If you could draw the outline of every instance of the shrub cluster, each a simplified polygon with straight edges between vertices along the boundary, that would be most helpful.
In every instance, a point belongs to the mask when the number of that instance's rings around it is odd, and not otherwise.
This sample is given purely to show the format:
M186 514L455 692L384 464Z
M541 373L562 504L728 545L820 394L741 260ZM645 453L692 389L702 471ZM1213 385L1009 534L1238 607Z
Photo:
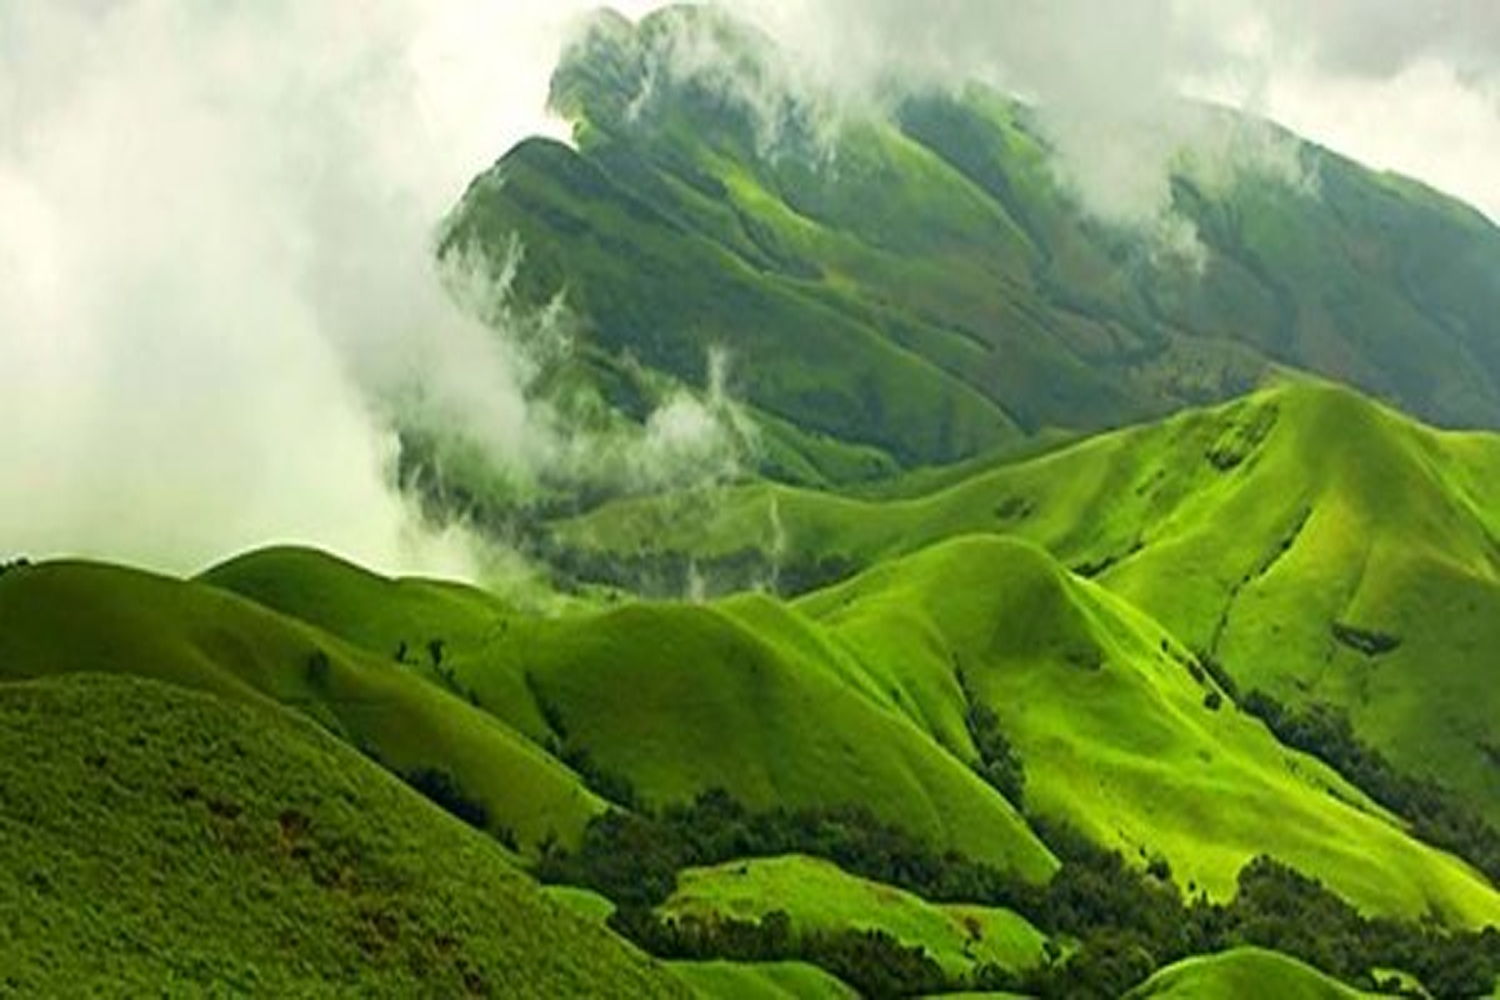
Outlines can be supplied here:
M1163 864L1141 872L1068 827L1036 821L1035 827L1063 863L1049 884L1039 886L954 852L943 852L858 808L749 811L720 790L656 814L612 811L592 820L577 852L545 851L537 872L544 880L591 887L617 903L616 929L661 957L799 958L827 969L872 996L967 990L1010 990L1042 997L1117 997L1159 968L1190 955L1249 945L1276 949L1362 988L1374 988L1373 967L1399 967L1417 976L1435 998L1468 997L1488 993L1500 971L1500 932L1454 933L1434 925L1364 918L1322 885L1269 858L1256 858L1240 873L1237 896L1227 903L1182 899ZM878 935L793 935L783 915L755 922L662 919L653 911L671 895L681 870L739 859L796 853L822 857L857 875L908 889L934 902L967 902L1014 909L1050 935L1079 942L1075 950L1028 971L982 966L964 977L945 977L925 953Z

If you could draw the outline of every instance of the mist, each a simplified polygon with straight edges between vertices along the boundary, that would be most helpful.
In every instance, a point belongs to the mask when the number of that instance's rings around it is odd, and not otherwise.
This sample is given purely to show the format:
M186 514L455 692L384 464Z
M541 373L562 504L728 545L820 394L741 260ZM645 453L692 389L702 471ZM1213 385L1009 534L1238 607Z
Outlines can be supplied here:
M567 135L545 112L549 74L587 1L488 4L477 0L379 0L366 4L203 5L184 0L57 3L0 0L0 554L99 556L184 572L271 541L314 543L383 569L482 575L487 549L463 523L432 524L397 485L398 423L438 429L509 477L611 478L633 488L732 478L754 446L753 428L723 389L721 356L702 386L676 393L626 438L583 431L529 391L541 366L537 343L566 346L567 306L527 315L508 304L505 262L434 264L434 232L471 179L527 134ZM976 77L1042 106L1060 177L1100 217L1175 239L1167 178L1185 144L1199 149L1198 167L1212 174L1241 161L1297 179L1276 147L1216 140L1180 111L1182 94L1197 94L1272 116L1455 190L1499 213L1500 16L1484 4L1327 3L1149 0L1120 4L957 1L919 6L876 0L725 0L785 43L799 84L822 87L830 116L876 104L892 84L950 86ZM658 4L615 4L633 17Z
M1169 174L1183 149L1198 150L1199 160L1232 147L1181 98L1208 100L1270 119L1381 169L1400 170L1466 199L1500 220L1500 40L1500 7L1482 0L1440 0L1416 5L1402 0L1124 0L1115 4L1080 0L947 0L913 5L889 0L724 0L727 7L754 20L797 53L797 62L831 89L844 95L879 94L892 83L950 87L981 80L1036 104L1057 154L1058 175L1100 219L1149 231L1165 220L1171 237ZM1288 171L1285 153L1263 135L1249 137L1252 157L1211 167L1261 170L1305 186L1310 179Z
M467 3L219 7L142 0L105 5L0 5L0 344L6 386L0 400L0 549L39 556L78 553L187 572L245 548L274 541L314 542L376 566L474 575L476 547L460 526L442 531L423 521L396 488L393 404L474 438L495 461L525 464L546 447L547 433L524 399L525 365L510 342L455 305L433 263L433 229L473 175L521 136L560 128L544 116L547 75L566 31L567 10L527 15Z

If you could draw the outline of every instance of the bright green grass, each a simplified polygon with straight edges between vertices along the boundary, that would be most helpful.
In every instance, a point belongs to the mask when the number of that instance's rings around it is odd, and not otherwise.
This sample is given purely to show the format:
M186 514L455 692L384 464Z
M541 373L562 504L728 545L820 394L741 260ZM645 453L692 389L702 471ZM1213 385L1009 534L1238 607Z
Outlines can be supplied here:
M199 580L239 594L268 608L288 614L372 652L393 656L402 643L407 644L412 661L428 659L427 642L441 638L451 645L472 645L517 610L486 591L442 581L414 579L391 580L322 552L304 548L284 547L258 550L230 560L202 574Z
M146 676L257 704L280 703L304 712L357 748L374 753L383 765L405 773L423 767L449 771L467 795L486 805L497 832L508 829L526 851L551 834L571 843L603 805L570 771L506 725L385 656L371 655L318 629L216 588L113 567L79 563L52 563L0 575L0 680L85 671L123 673ZM427 613L423 602L414 614Z
M962 702L953 674L961 666L975 692L994 708L1025 764L1027 808L1045 816L1064 818L1099 842L1120 849L1130 858L1166 857L1180 886L1222 898L1232 894L1238 870L1255 854L1268 853L1316 876L1364 909L1417 919L1432 910L1462 925L1480 924L1500 919L1500 897L1466 866L1409 838L1389 815L1315 759L1285 750L1260 724L1226 704L1216 712L1204 705L1209 686L1191 676L1188 654L1161 627L1105 590L1066 573L1041 550L1023 541L969 536L884 564L845 585L811 596L798 604L893 694L890 700L951 746L958 737Z
M1464 792L1493 819L1500 816L1500 773L1490 763L1500 690L1486 679L1484 652L1500 642L1500 437L1432 431L1339 387L1302 382L1279 385L1232 404L1092 439L1036 458L993 468L935 492L883 502L763 485L726 492L713 515L673 521L671 502L646 500L617 504L558 528L559 537L581 547L625 554L669 551L708 557L755 546L793 561L839 560L863 567L964 533L1009 534L1038 542L1066 565L1097 571L1099 583L1154 616L1190 647L1214 653L1245 688L1260 687L1289 702L1328 700L1349 710L1361 736L1408 769L1432 774ZM1373 659L1334 640L1335 622L1396 635L1401 646Z
M0 685L0 927L0 992L24 995L492 995L544 997L593 994L674 995L675 979L622 942L544 899L493 841L468 829L308 722L274 707L253 706L136 678L79 675Z
M330 628L346 638L384 648L399 634L412 634L413 614L428 613L416 635L441 627L452 640L444 660L479 705L539 744L560 739L543 718L537 694L561 715L570 746L585 749L601 767L628 778L651 802L680 801L719 786L753 807L860 805L922 837L1041 879L1055 864L1009 804L899 711L885 705L887 693L798 616L769 600L746 599L722 610L670 605L642 606L548 619L506 614L481 594L445 587L436 614L428 584L384 581L316 553L270 549L210 573L208 579L272 601L280 610Z
M615 904L609 899L594 891L577 887L560 885L547 885L542 888L543 894L560 905L598 926L605 926L615 909Z
M952 976L961 976L986 963L1017 972L1041 963L1047 938L1021 917L1007 910L969 906L935 905L905 891L846 874L829 861L795 856L733 862L703 869L691 869L681 874L676 892L660 909L667 916L724 917L741 920L758 920L778 909L789 916L794 933L838 931L848 929L885 931L907 947L921 947Z
M1161 970L1128 995L1134 1000L1149 998L1182 998L1186 1000L1235 1000L1242 997L1274 997L1278 1000L1357 1000L1371 995L1353 989L1294 959L1261 949L1241 948L1216 955L1190 958Z
M768 603L758 624L733 610L683 605L636 605L594 615L513 623L505 641L457 661L460 679L503 718L515 707L519 726L536 708L512 705L490 693L514 691L519 676L561 717L568 743L583 749L602 767L626 778L651 802L683 801L704 790L721 786L752 808L858 805L934 843L1044 879L1056 864L1009 803L942 748L922 728L849 682L850 663L817 648L798 645L792 637L807 626L789 612Z
M1467 868L1412 841L1387 814L1315 761L1287 751L1230 705L1211 713L1202 702L1209 689L1192 678L1183 645L1148 618L1098 586L1075 579L1032 545L975 536L884 564L859 579L786 607L766 597L744 596L707 608L657 604L547 620L517 617L473 647L453 650L454 670L484 706L541 742L549 736L532 692L552 704L573 746L585 748L600 766L629 778L650 801L678 800L718 785L755 807L857 803L937 843L1041 875L1049 863L1004 800L974 779L956 667L997 711L1027 765L1029 807L1072 823L1141 862L1162 855L1182 887L1227 897L1240 867L1257 853L1271 853L1310 873L1367 910L1417 917L1432 910L1465 924L1495 919L1496 897Z
M746 964L721 961L686 962L670 962L667 966L699 996L719 1000L842 1000L856 996L855 992L837 978L815 966L794 962Z

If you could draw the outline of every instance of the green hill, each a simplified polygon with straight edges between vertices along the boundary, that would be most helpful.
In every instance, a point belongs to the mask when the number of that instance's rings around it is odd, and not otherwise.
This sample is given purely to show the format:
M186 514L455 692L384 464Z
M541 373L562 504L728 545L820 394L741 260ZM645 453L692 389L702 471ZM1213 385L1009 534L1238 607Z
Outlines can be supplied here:
M459 681L499 714L522 727L535 711L550 721L538 738L586 755L601 771L625 780L649 803L682 802L707 789L722 787L753 808L865 805L880 817L937 843L1042 878L1053 869L1051 858L1008 802L909 720L879 704L845 682L836 659L809 654L723 610L683 605L634 605L590 615L514 622L505 639L480 656L455 660ZM502 698L519 684L532 693L530 705ZM784 609L767 608L771 616L786 616Z
M700 996L733 1000L846 1000L857 994L836 978L814 966L793 962L747 964L722 961L672 962L669 967Z
M1482 651L1499 641L1500 593L1500 437L1431 430L1342 388L1292 381L1217 408L1189 411L1162 422L1104 435L1024 461L1000 464L928 493L864 499L763 484L727 491L694 518L681 517L672 498L620 502L556 528L562 545L580 552L572 565L697 565L705 575L735 559L785 580L849 573L946 538L981 532L1026 538L1157 619L1187 646L1221 662L1243 691L1258 687L1291 704L1330 703L1348 712L1358 734L1410 772L1433 775L1462 792L1493 819L1500 816L1500 779L1491 724L1500 708Z
M842 586L810 596L798 604L892 692L892 701L962 754L974 753L962 733L965 704L987 704L1025 767L1025 799L1029 814L1065 820L1095 840L1142 862L1163 857L1180 886L1222 898L1231 894L1238 871L1256 854L1270 854L1316 876L1362 908L1416 919L1433 910L1458 923L1484 924L1500 917L1500 897L1469 867L1413 841L1389 814L1313 758L1290 753L1254 719L1234 710L1185 650L1153 621L1099 586L1068 574L1039 548L1014 540L978 536L961 538L882 565Z
M418 668L364 652L324 632L219 589L115 567L78 563L52 563L0 574L0 681L79 672L107 672L149 677L257 705L279 704L297 709L392 770L409 776L423 771L451 775L462 795L477 802L488 815L486 826L528 852L549 835L571 842L603 804L571 771L501 722L424 678ZM412 615L427 613L419 601Z
M1205 258L1202 270L1164 262L1138 235L1098 223L1060 186L1045 131L1032 109L977 86L955 94L899 94L889 115L832 114L772 41L711 8L674 7L632 22L602 12L556 68L551 103L573 125L576 150L547 140L523 141L474 183L447 223L443 253L478 253L497 269L524 247L513 290L523 304L543 305L562 292L580 320L578 375L600 401L641 420L653 394L639 367L702 387L711 348L729 352L736 389L763 420L766 471L789 480L849 482L905 465L953 461L1050 427L1095 430L1245 393L1267 372L1294 366L1351 382L1438 422L1500 426L1500 348L1488 331L1500 301L1500 233L1476 212L1408 181L1374 173L1265 124L1204 107L1183 110L1230 160L1185 153L1173 183L1175 213L1195 229ZM850 454L828 443L875 448Z
M625 994L667 996L685 993L669 973L612 936L545 900L491 839L472 832L309 723L273 707L255 706L135 678L79 675L0 685L0 925L0 993L34 996L167 994L537 996Z
M754 809L858 805L938 845L1044 877L1053 862L1007 800L974 773L979 754L967 717L976 703L987 706L1023 763L1027 811L1067 822L1140 863L1164 859L1180 887L1227 899L1245 862L1266 852L1310 873L1369 911L1415 917L1431 911L1465 926L1500 917L1496 894L1469 868L1414 841L1388 812L1312 757L1289 752L1254 719L1234 709L1176 636L1100 584L1069 573L1033 543L969 535L902 557L885 558L860 577L787 606L764 596L741 595L710 606L644 604L543 618L500 612L483 627L449 622L454 641L444 659L450 682L507 726L574 763L608 794L661 805L720 786ZM278 591L284 613L301 616L295 597L320 595L307 615L329 623L398 621L404 584L385 584L322 556L272 551L240 560L241 576L263 563L287 574ZM1036 460L1062 466L1057 487L1102 496L1114 471L1083 475L1076 463L1136 454L1105 440ZM1181 434L1192 419L1230 419L1212 412L1132 433L1206 448L1223 429ZM901 541L919 542L921 522L909 522ZM330 611L338 596L358 592L365 598ZM1320 399L1324 390L1298 390L1290 397ZM1209 478L1224 475L1200 457ZM921 504L953 505L947 495ZM1287 819L1268 828L1267 814Z
M799 617L771 602L746 601L725 609L675 605L639 605L550 617L505 612L482 595L447 586L441 590L443 614L433 614L433 583L387 581L315 553L269 549L207 573L206 579L272 600L283 613L326 625L345 638L388 649L402 635L425 635L437 628L447 637L443 668L450 684L499 721L609 782L620 778L649 804L680 802L719 786L754 808L860 805L918 835L1040 878L1055 864L1009 803L904 717L871 700L857 685L859 668L819 639ZM483 611L473 618L451 614L454 607ZM423 667L422 675L441 681L439 674Z
M1016 972L1042 963L1047 938L1021 917L1008 911L974 906L934 905L904 891L848 875L829 862L803 857L786 857L735 862L682 874L676 891L663 908L665 915L760 920L775 909L787 913L793 933L847 929L882 929L906 947L923 947L950 975L964 975L985 962Z
M1352 989L1298 961L1261 949L1243 948L1216 955L1191 958L1162 970L1128 996L1134 1000L1149 998L1191 998L1197 1000L1254 996L1276 997L1280 1000L1354 1000L1372 995Z

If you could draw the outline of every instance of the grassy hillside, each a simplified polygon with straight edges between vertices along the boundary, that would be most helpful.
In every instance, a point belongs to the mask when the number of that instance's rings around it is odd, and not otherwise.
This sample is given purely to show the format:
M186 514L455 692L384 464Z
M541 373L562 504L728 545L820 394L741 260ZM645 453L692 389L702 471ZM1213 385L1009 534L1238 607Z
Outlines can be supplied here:
M649 803L682 801L707 788L723 787L754 809L857 804L937 844L1044 876L1052 862L1008 802L974 773L978 752L966 717L975 703L988 706L1024 764L1027 810L1067 822L1140 863L1163 858L1180 887L1227 898L1241 867L1256 854L1269 853L1311 873L1368 910L1417 917L1430 910L1467 925L1499 914L1494 893L1466 867L1413 841L1387 812L1313 758L1288 752L1257 721L1235 710L1176 636L1099 584L1071 575L1034 544L973 535L881 563L860 577L787 606L764 596L742 595L708 607L656 603L544 619L496 611L484 626L449 622L448 681L509 726L576 763L618 798L622 788ZM377 584L351 568L314 556L271 552L241 562L282 567L283 611L334 623L399 621L402 585ZM1185 419L1044 457L1057 488L1104 496L1114 469L1081 475L1081 462L1124 463L1131 435L1162 436L1182 449L1206 447L1225 432L1214 421L1242 418L1227 411ZM891 505L899 508L959 506L944 495ZM329 600L358 591L366 598L331 612ZM1288 390L1291 398L1321 398L1322 390ZM982 494L966 483L951 492L961 499ZM920 541L923 523L909 520L908 540ZM306 613L295 597L322 594ZM312 590L294 582L300 574L323 583ZM1206 478L1225 475L1201 458ZM933 519L942 526L961 522L952 514ZM1289 818L1268 828L1265 815ZM1197 481L1181 495L1202 495Z
M670 969L700 996L733 1000L845 1000L856 995L847 985L817 967L795 962L746 964L723 961L671 962Z
M1500 233L1474 211L1412 183L1374 173L1259 122L1194 107L1205 149L1179 157L1174 209L1201 242L1202 270L1169 261L1140 235L1097 222L1058 181L1044 122L1032 110L978 86L954 95L907 94L888 117L834 116L771 40L707 8L667 8L635 23L601 13L555 71L551 102L573 125L577 150L539 139L521 143L471 186L446 227L443 253L478 252L499 267L519 241L525 252L514 289L523 303L544 304L561 292L578 315L589 356L604 397L631 409L617 385L635 363L701 387L710 348L729 351L737 390L772 429L768 469L793 481L852 481L900 465L954 460L1052 426L1090 431L1244 393L1268 371L1291 365L1350 381L1438 421L1500 426L1500 350L1488 329L1500 301ZM847 461L820 440L873 447L873 461Z
M1162 856L1180 885L1222 898L1231 893L1237 872L1254 854L1268 853L1320 877L1343 896L1368 909L1416 918L1433 909L1458 922L1480 924L1500 917L1500 898L1469 867L1412 841L1385 811L1313 758L1288 753L1257 721L1234 710L1185 650L1157 624L1104 589L1068 573L1029 542L968 536L877 567L847 584L808 597L797 605L851 652L906 711L950 745L958 739L966 699L988 705L1025 766L1027 811L1066 820L1096 840L1143 862Z
M860 805L920 836L1040 878L1055 864L1009 803L901 714L871 700L857 666L817 638L799 617L771 602L746 602L725 610L684 605L639 605L553 617L513 613L478 592L414 581L390 582L316 553L269 549L207 573L206 579L271 602L286 614L327 626L345 639L383 650L407 637L440 634L447 639L440 669L424 665L414 672L464 693L465 699L528 738L601 777L623 780L650 805L684 801L719 786L754 808ZM427 655L413 642L414 657Z
M942 845L1043 878L1054 864L1009 803L900 713L891 712L845 681L836 657L792 645L773 630L754 628L725 610L684 605L636 605L586 616L513 622L505 641L489 647L481 656L456 660L459 680L503 717L516 710L520 725L533 709L514 705L491 693L512 691L520 678L549 724L540 736L587 755L601 770L625 779L648 803L682 802L709 788L722 787L753 808L864 805L882 818ZM786 610L771 608L772 617L788 616Z
M544 899L492 840L467 829L316 727L277 708L250 705L135 678L79 675L0 685L0 917L0 991L22 995L125 995L160 994L548 996L614 993L669 996L684 993L670 974L618 940Z
M1162 970L1128 996L1135 1000L1150 998L1191 998L1197 1000L1251 996L1274 996L1281 1000L1354 1000L1372 995L1352 989L1298 961L1265 950L1246 948L1215 955L1192 958Z
M221 590L120 568L81 563L52 563L4 573L0 584L0 679L11 680L80 672L108 672L150 677L252 704L280 704L297 709L392 770L409 775L425 769L450 774L463 794L485 807L490 829L528 851L551 834L570 842L604 805L572 772L498 720L424 678L417 668L369 654L311 626ZM420 618L429 611L419 600L411 614Z
M1348 711L1359 734L1412 772L1432 774L1464 792L1493 819L1500 816L1500 782L1491 723L1500 709L1482 651L1500 641L1500 545L1500 440L1491 435L1441 432L1426 428L1345 389L1293 381L1233 403L1094 438L1032 459L992 467L934 491L889 499L863 499L763 485L727 491L716 509L678 518L671 498L619 503L557 528L563 543L589 554L580 566L618 559L622 565L696 563L706 572L729 557L782 569L780 579L851 571L959 534L982 533L1024 537L1155 617L1188 646L1220 661L1243 689L1261 688L1292 704L1327 701Z
M793 933L847 929L882 929L906 947L923 947L948 973L957 976L971 972L977 964L990 963L1009 970L1021 970L1042 963L1046 938L1020 916L1004 910L928 903L915 895L846 874L830 862L796 856L734 862L706 869L689 870L680 877L677 890L661 910L668 916L722 917L757 921L776 909L788 914Z

